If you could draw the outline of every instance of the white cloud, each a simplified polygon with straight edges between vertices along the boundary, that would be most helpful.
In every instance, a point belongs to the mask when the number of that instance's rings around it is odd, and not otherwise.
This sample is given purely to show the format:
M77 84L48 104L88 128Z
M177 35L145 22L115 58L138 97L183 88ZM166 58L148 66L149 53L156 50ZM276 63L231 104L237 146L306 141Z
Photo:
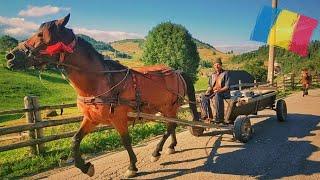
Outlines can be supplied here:
M116 31L106 31L93 29L79 28L73 28L74 32L77 34L84 34L89 36L97 40L102 41L107 43L119 40L128 39L144 38L144 36L136 33L132 33Z
M6 28L8 29L4 29L4 33L7 34L15 36L27 35L27 32L21 28Z
M229 42L217 41L214 43L213 44L214 47L220 51L224 52L228 52L232 50L235 54L239 54L256 50L261 46L264 44L262 43L261 43L253 41L249 41L243 40L245 41L237 41Z
M61 11L68 11L71 9L69 8L57 7L55 6L47 5L45 6L40 7L38 6L28 6L27 10L22 10L19 12L19 16L39 17L42 16L51 14L55 14Z
M19 37L23 36L27 36L31 34L36 30L38 29L38 27L40 26L33 22L27 21L23 18L11 18L0 16L0 30L3 33L15 36L19 36Z
M38 29L39 25L33 22L29 21L27 21L23 18L12 18L4 17L0 16L0 34L6 34L14 36L14 37L25 38L29 36L33 33ZM119 31L108 31L92 29L82 28L73 28L74 32L78 34L84 34L89 36L97 40L102 41L107 43L119 40L127 39L144 38L144 36L136 33L123 32Z
M40 26L38 25L37 24L33 22L27 21L23 18L9 18L0 16L0 24L9 26L14 27L23 27L25 29L30 30L34 30L38 28Z

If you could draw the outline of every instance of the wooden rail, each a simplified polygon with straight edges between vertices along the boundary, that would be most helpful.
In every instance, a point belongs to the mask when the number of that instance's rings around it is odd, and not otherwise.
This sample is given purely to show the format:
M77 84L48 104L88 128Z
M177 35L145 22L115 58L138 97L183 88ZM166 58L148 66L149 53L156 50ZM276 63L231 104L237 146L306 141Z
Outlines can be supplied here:
M13 114L29 112L44 110L60 109L64 108L77 107L77 104L75 103L70 104L55 105L49 106L42 106L38 108L32 108L18 109L10 110L0 111L0 115Z
M9 127L0 128L0 135L4 135L14 133L21 132L29 130L31 130L48 127L61 125L66 124L68 124L82 121L83 116L78 116L80 117L64 118L66 119L56 120L52 120L44 121L36 123L31 123L23 125L21 125Z
M295 89L302 86L301 81L301 77L296 75L292 73L291 74L281 75L279 76L277 84L278 88L278 89L282 90L291 89ZM320 85L320 75L312 75L312 81L311 86L314 85Z

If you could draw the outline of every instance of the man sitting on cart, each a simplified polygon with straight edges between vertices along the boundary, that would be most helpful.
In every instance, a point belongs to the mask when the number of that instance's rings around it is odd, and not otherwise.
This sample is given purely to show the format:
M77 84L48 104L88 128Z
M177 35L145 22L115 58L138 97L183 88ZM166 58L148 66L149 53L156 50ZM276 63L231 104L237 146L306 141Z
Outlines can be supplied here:
M209 86L205 94L201 96L201 109L203 113L202 119L213 119L212 111L210 105L210 99L214 99L215 106L216 108L216 112L215 123L223 123L224 121L224 104L223 100L226 99L230 98L230 91L229 87L230 83L229 79L229 75L228 71L222 69L222 63L221 58L217 58L214 62L214 65L215 73L213 73L209 79Z

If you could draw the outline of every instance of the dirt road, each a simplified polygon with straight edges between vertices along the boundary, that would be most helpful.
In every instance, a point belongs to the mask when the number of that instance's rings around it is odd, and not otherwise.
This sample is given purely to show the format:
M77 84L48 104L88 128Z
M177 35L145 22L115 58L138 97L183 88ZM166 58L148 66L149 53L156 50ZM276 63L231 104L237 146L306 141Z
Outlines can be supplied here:
M137 166L139 170L138 176L132 179L257 179L276 179L280 178L309 179L320 179L320 90L310 90L309 96L302 98L301 93L297 93L289 96L286 100L288 109L288 121L283 123L279 123L274 116L275 112L268 110L263 111L259 113L258 117L252 117L251 121L254 125L254 137L246 144L232 141L232 135L209 132L204 136L200 137L194 137L187 131L182 132L177 135L178 143L175 154L168 155L164 152L159 161L152 163L150 161L151 154L159 139L157 139L141 146L133 148L137 155L138 161ZM44 178L53 179L120 179L128 166L128 159L126 151L108 154L90 160L95 166L96 173L94 177L90 178L82 173L73 166L57 169L30 177L34 179Z

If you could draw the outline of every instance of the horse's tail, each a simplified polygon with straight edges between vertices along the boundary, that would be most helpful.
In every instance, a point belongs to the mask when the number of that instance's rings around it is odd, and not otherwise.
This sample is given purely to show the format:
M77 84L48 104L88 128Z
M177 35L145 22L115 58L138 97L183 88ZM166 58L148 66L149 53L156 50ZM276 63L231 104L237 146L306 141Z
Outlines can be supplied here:
M199 119L199 113L197 111L196 103L195 90L194 86L190 77L184 72L181 73L181 74L186 84L188 98L189 100L189 107L190 107L193 118L193 121L198 121Z

